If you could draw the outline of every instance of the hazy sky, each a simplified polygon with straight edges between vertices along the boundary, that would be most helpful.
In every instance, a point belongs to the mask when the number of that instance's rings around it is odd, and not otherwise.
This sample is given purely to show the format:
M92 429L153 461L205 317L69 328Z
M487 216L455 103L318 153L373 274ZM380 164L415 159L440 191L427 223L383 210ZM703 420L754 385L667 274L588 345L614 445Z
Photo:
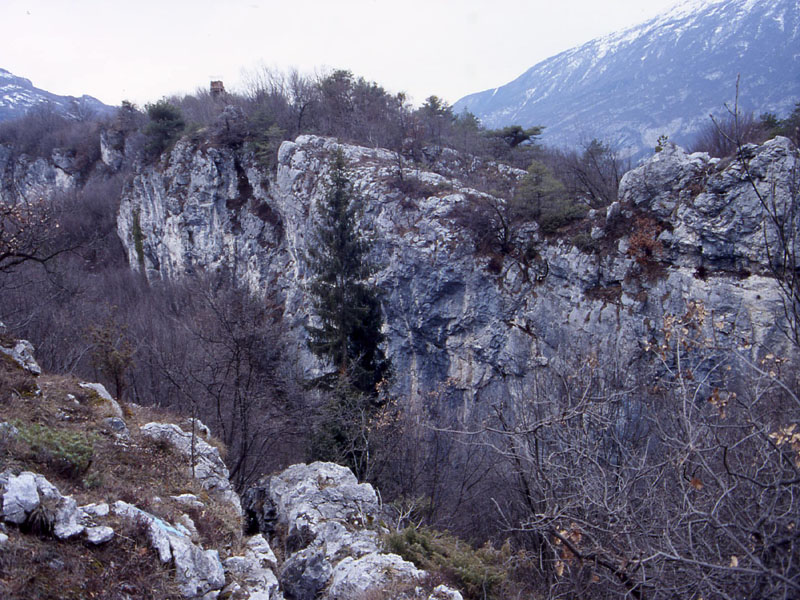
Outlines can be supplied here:
M678 3L678 0L285 0L0 0L0 66L53 93L72 95L90 94L112 105L128 99L140 104L174 93L186 93L207 85L211 77L223 79L228 89L241 89L244 72L265 65L282 69L294 67L306 73L321 68L345 68L374 81L393 92L406 91L417 104L433 93L452 103L464 95L505 84L542 59L606 33L637 24Z

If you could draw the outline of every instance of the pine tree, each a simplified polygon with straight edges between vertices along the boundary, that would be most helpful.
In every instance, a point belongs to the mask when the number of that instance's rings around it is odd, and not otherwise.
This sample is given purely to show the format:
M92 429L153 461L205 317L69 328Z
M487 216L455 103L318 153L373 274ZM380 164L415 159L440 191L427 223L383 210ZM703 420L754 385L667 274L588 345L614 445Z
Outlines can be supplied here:
M358 200L355 196L343 154L339 149L334 156L330 167L328 191L318 207L318 224L315 234L315 243L308 249L307 260L312 276L310 291L314 311L320 322L319 326L307 326L310 351L330 364L332 369L314 381L316 386L327 391L329 400L313 440L312 458L320 460L334 460L346 462L359 477L364 477L368 469L370 420L378 407L378 384L388 376L389 364L380 346L385 337L381 332L382 320L378 290L368 280L375 270L368 260L369 242L357 229Z

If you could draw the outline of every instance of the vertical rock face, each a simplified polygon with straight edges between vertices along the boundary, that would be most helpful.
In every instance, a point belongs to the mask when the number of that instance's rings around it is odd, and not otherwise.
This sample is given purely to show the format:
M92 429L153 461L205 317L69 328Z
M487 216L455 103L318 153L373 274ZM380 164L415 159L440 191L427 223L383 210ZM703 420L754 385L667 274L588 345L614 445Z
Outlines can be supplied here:
M373 260L380 266L374 281L382 290L388 350L396 376L396 392L406 397L421 397L447 382L466 412L477 397L492 399L523 393L526 373L580 349L614 353L623 365L637 355L642 341L658 337L664 315L685 313L690 302L702 303L714 319L708 325L717 342L734 348L744 340L778 350L784 344L781 297L770 274L765 242L775 241L758 194L786 203L798 169L797 153L786 139L778 139L747 149L752 186L738 161L726 166L701 154L690 155L672 146L628 174L621 183L621 203L593 221L593 237L600 251L584 254L567 240L547 241L530 232L548 276L539 281L508 257L499 268L475 252L471 234L458 225L452 213L479 193L448 177L406 166L402 175L425 193L407 194L399 190L397 156L385 150L343 146L355 188L363 202L360 218L374 240ZM299 339L309 315L305 255L314 228L315 206L324 195L327 161L337 142L326 138L303 136L280 147L276 176L267 178L252 156L223 149L202 149L182 141L159 167L143 169L127 187L119 213L118 230L134 268L144 269L149 277L177 278L187 273L228 269L258 294L274 294L284 305L285 315ZM631 241L643 215L658 226L651 231L654 256L640 256ZM314 369L314 360L307 355L305 368Z
M25 155L19 156L9 147L0 145L0 202L15 203L22 201L29 202L34 202L51 197L55 193L68 191L74 189L79 182L70 160L56 150L49 161L42 158L32 158Z

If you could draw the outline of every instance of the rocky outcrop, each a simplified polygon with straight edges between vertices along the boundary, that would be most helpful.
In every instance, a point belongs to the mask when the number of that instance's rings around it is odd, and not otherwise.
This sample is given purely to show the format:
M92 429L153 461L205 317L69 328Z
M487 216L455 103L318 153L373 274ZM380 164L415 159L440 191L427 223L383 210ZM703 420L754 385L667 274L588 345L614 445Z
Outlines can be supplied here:
M53 152L50 160L39 158L33 158L26 155L17 155L15 151L7 146L0 145L0 202L16 203L21 202L34 202L51 197L55 194L75 189L79 182L79 178L70 158L57 150Z
M72 496L65 496L41 474L25 471L17 475L10 472L0 473L0 497L2 501L0 520L40 534L50 534L60 540L68 540L81 536L91 545L107 544L115 537L115 531L111 526L99 524L109 522L109 505L105 503L87 505L80 507ZM206 597L205 594L221 589L226 583L225 572L217 550L204 550L193 541L195 534L180 523L173 525L124 501L117 501L113 507L113 515L146 528L150 543L162 562L173 564L179 590L185 598Z
M741 150L742 161L734 160L727 166L703 153L688 154L677 146L669 144L649 161L625 175L620 186L620 201L636 207L644 207L659 219L671 225L672 229L664 229L659 238L668 253L666 257L671 265L696 268L702 265L731 272L747 270L763 273L770 263L768 249L775 251L779 244L773 224L766 219L768 207L774 207L774 216L780 219L790 218L792 194L796 198L799 176L797 151L788 139L779 137L760 146L748 145Z
M395 598L430 598L423 590L428 574L396 555L385 552L381 540L381 510L376 491L368 484L360 484L349 469L334 463L295 464L278 475L265 478L248 490L243 499L246 514L252 526L259 528L283 547L284 562L279 568L281 588L288 599L311 600L316 598L343 600L374 594L390 595ZM446 592L459 596L458 592L442 586L438 593Z
M221 458L218 449L210 444L202 438L200 433L186 432L175 424L149 423L140 428L141 434L151 439L168 444L191 461L187 469L193 478L198 480L206 491L232 506L237 512L241 513L241 507L238 495L234 492L229 479L229 472ZM197 428L200 432L209 430L206 426L197 421L201 425Z
M187 598L203 597L208 592L221 589L225 584L225 574L217 550L204 550L192 542L192 533L184 526L180 524L172 525L159 518L123 501L116 501L113 509L116 514L129 520L144 525L147 529L152 547L157 550L161 562L174 564L177 582L182 595Z
M11 343L5 344L0 339L0 352L8 356L23 369L34 375L40 375L42 371L33 355L34 349L32 344L27 340L15 340Z
M368 484L359 484L347 468L329 463L315 463L310 465L295 465L278 475L266 478L248 492L245 501L248 514L256 522L268 525L266 534L282 547L282 562L277 558L265 536L258 532L242 542L242 553L221 560L219 549L205 549L197 543L194 525L186 515L172 523L132 504L120 500L113 503L96 503L79 506L73 497L64 495L42 475L27 471L16 475L7 471L0 474L1 522L68 541L80 536L90 545L104 545L114 538L116 530L108 525L113 517L145 529L150 546L160 561L173 567L178 588L185 598L215 598L220 592L226 597L256 600L348 600L372 593L406 600L461 599L459 592L442 585L429 592L428 574L396 555L384 551L381 539L380 506L374 489Z
M388 353L394 366L396 395L405 398L422 398L446 384L456 398L452 408L462 415L489 401L525 394L527 376L545 364L556 366L577 348L589 348L623 366L638 358L643 340L659 339L665 315L683 315L691 303L702 303L715 320L707 325L718 344L736 349L746 339L750 348L768 347L779 352L784 345L782 299L769 272L763 237L765 214L738 162L725 164L671 146L625 176L621 188L621 201L604 215L595 211L591 226L595 252L580 251L569 239L549 240L530 230L528 238L549 270L544 279L531 277L528 267L512 259L476 255L470 232L460 227L452 214L481 193L464 186L450 172L447 177L405 164L403 186L398 186L398 157L385 150L343 146L356 190L363 200L362 223L374 239L375 282L382 290ZM145 269L149 277L173 278L201 270L230 269L256 293L273 295L281 301L302 353L303 324L310 318L305 257L315 217L315 206L324 195L326 163L337 142L326 138L303 136L280 147L276 176L268 178L252 156L222 149L203 149L182 141L159 168L142 169L125 191L117 224L132 266ZM787 140L777 139L748 149L750 169L760 190L781 197L787 193L799 159ZM647 271L629 243L643 214L654 222L657 249ZM318 366L308 353L303 360L307 372Z

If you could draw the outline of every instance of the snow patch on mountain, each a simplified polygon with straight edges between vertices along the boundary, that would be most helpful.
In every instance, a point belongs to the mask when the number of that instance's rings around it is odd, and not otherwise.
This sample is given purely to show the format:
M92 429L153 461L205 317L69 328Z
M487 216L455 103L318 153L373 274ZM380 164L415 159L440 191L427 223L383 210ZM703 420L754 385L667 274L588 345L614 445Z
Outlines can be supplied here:
M4 69L0 68L0 121L12 120L23 116L27 111L36 106L49 104L59 112L69 115L73 115L78 111L83 112L106 113L112 111L113 107L107 106L97 99L87 95L78 98L71 96L62 96L35 87L29 79L19 77Z
M690 143L711 112L722 113L724 103L733 101L737 78L741 76L740 99L746 110L787 114L800 96L800 4L795 0L686 0L664 13L640 25L606 35L542 61L515 80L503 86L462 98L455 105L456 113L468 109L490 128L513 124L546 126L543 141L554 145L573 146L594 136L617 145L629 154L642 156L650 149L651 130L656 129L680 143Z

